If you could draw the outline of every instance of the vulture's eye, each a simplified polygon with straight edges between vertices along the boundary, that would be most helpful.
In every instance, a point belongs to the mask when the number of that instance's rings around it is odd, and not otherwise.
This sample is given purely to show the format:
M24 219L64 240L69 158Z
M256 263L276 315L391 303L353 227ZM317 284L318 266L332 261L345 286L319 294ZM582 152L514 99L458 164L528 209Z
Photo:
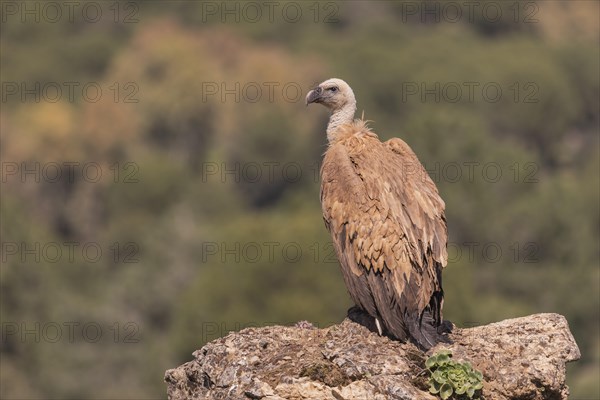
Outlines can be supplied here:
M339 89L336 87L332 87L328 89L332 92L335 92Z

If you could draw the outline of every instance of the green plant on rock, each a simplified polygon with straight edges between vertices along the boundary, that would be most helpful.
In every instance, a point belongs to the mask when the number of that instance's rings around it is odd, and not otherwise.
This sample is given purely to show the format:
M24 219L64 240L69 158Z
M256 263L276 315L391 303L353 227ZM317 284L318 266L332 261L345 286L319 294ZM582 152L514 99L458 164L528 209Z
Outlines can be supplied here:
M469 362L458 362L453 360L451 351L447 350L442 350L427 359L425 364L431 375L429 379L429 391L433 394L437 394L444 400L451 398L456 399L479 399L479 395L483 385L483 378L482 373L474 369Z

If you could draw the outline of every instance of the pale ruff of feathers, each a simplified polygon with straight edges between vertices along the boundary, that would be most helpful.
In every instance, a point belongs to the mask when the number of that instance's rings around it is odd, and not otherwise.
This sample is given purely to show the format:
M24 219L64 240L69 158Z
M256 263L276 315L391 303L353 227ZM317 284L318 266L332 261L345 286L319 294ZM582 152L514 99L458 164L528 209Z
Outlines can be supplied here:
M327 137L330 144L335 140L335 130L342 125L350 123L353 121L356 110L356 101L351 101L343 107L333 112L330 118L327 128Z

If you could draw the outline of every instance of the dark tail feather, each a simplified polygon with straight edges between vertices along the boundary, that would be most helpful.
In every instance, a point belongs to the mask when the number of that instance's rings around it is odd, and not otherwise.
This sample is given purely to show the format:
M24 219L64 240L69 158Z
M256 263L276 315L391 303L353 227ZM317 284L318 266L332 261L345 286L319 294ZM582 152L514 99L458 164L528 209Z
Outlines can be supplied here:
M438 343L451 343L450 339L447 335L452 329L452 323L449 321L437 322L429 307L427 307L423 313L420 319L418 319L408 322L408 328L411 339L418 347L424 351L426 351L433 347Z

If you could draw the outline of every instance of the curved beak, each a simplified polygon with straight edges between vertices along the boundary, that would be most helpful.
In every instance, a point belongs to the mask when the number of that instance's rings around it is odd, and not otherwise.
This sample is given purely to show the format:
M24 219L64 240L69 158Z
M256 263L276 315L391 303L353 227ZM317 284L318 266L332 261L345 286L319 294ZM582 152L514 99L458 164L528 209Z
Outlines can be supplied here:
M322 90L320 87L318 87L314 89L310 91L309 91L306 97L306 104L308 107L308 104L313 103L318 103L321 98Z

